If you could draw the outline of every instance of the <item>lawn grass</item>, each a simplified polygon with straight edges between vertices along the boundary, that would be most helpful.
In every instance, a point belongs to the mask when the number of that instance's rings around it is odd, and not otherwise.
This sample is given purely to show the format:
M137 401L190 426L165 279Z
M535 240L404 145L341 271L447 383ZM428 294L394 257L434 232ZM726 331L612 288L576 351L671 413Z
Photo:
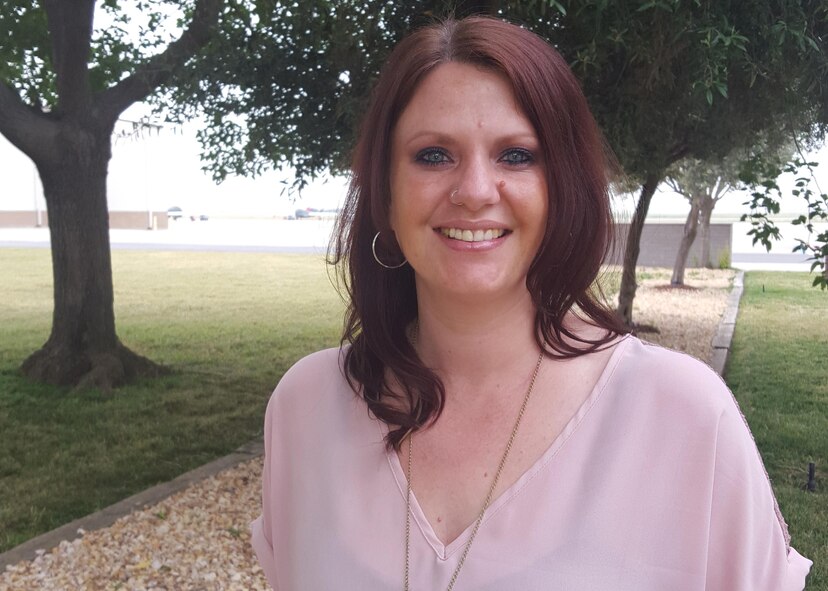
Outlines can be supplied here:
M297 359L315 350L337 344L342 322L342 303L329 281L322 256L271 254L113 251L116 320L121 340L134 350L173 368L169 376L124 387L108 398L95 391L74 394L67 389L34 385L18 374L20 362L47 339L50 326L52 293L50 252L46 249L0 249L0 551L212 460L261 435L263 412L270 393L282 374Z
M828 591L828 436L828 294L811 286L812 277L805 273L750 272L745 275L745 288L736 325L732 352L726 372L726 379L738 400L751 428L772 481L780 507L789 525L793 547L815 562L806 588L810 591ZM815 462L817 471L816 492L804 491L808 462Z

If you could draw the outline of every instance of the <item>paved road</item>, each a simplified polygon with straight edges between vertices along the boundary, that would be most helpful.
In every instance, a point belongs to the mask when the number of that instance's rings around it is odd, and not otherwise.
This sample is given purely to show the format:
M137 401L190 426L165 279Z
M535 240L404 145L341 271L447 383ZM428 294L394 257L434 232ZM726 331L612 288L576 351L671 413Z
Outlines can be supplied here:
M109 231L112 249L139 250L271 252L286 253L325 253L334 222L330 220L218 220L203 222L178 221L171 223L168 230L122 230L116 229ZM0 247L33 247L48 248L50 244L48 228L0 228Z
M263 219L245 220L212 219L206 222L179 221L170 223L170 229L157 231L145 230L110 230L111 245L113 249L134 250L261 252L325 254L333 224L333 220L301 220ZM760 249L749 252L733 252L732 263L735 268L746 270L810 271L810 264L803 254L779 252L767 253ZM0 228L0 247L48 248L50 244L47 228Z

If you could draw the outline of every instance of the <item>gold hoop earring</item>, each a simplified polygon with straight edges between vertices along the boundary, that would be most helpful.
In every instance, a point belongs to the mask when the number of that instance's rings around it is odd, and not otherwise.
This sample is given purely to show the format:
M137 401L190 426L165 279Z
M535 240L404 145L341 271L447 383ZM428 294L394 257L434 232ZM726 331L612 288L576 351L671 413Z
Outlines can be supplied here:
M380 232L377 232L372 241L372 252L374 260L381 266L387 269L397 269L403 266L407 263L407 259L404 259L402 262L395 266L385 264L378 258L376 250L376 244L377 240L380 235Z

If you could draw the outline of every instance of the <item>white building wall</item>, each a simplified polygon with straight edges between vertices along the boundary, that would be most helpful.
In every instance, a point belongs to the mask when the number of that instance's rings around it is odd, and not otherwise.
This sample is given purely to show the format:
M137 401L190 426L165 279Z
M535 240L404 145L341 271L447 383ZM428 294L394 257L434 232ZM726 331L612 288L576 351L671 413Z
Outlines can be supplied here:
M0 210L15 211L33 211L37 208L45 209L41 184L35 166L31 160L0 135Z

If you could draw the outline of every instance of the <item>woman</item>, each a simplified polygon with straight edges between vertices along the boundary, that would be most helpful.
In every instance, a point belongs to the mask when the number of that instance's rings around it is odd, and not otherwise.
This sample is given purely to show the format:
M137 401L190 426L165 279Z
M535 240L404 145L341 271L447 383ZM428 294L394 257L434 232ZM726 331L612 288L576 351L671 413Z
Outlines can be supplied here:
M286 373L272 397L266 416L262 515L253 525L253 543L269 582L278 590L492 589L503 590L801 590L811 563L792 550L758 454L733 398L713 371L687 356L645 344L626 334L592 288L612 232L605 162L600 136L577 83L560 56L540 38L518 27L485 17L435 24L413 33L394 50L380 78L355 151L351 189L334 248L345 275L349 306L343 348L309 355Z

